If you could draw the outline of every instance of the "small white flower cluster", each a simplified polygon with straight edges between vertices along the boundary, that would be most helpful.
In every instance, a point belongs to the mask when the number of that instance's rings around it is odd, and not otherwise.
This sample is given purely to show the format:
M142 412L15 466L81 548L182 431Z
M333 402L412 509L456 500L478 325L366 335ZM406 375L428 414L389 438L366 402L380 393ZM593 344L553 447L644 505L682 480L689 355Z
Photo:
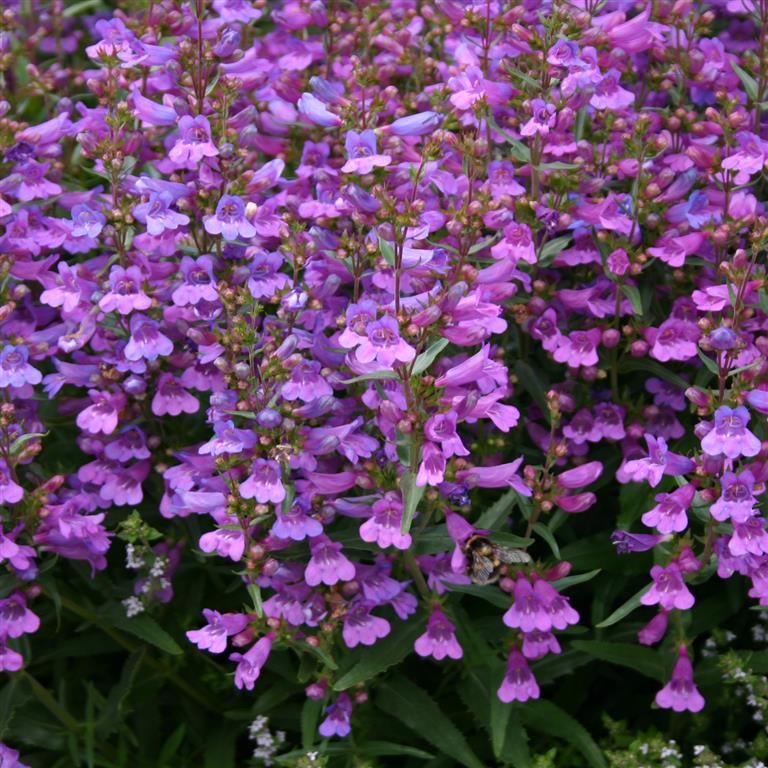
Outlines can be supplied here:
M134 544L128 543L125 548L126 554L126 567L130 569L137 570L143 567L145 563L143 554L137 553Z
M311 751L306 754L306 756L307 760L311 763L317 763L318 761L319 753L315 751Z
M267 768L273 765L272 759L281 746L285 742L286 734L282 731L278 731L272 734L268 727L268 718L264 716L258 716L250 725L248 730L250 739L256 742L257 746L254 750L253 757L261 761Z
M123 600L122 603L125 609L127 618L131 618L144 612L145 607L142 601L137 596L132 596Z

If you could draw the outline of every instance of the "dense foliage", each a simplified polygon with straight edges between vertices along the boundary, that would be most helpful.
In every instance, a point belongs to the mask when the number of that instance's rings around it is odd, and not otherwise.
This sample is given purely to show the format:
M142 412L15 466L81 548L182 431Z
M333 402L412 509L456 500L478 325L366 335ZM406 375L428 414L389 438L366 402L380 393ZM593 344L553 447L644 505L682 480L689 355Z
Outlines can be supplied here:
M462 766L563 767L760 766L767 757L768 534L764 515L768 470L768 316L766 182L768 150L768 0L510 0L125 0L5 0L0 18L0 760L1 767Z

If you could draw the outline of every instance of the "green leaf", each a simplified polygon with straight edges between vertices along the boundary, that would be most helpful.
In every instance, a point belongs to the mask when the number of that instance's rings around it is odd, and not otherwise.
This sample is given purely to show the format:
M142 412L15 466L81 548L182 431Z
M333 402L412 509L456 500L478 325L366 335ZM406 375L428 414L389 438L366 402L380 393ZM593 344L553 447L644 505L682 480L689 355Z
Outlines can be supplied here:
M533 527L533 531L537 533L547 543L551 550L553 555L557 560L561 560L559 547L555 538L549 529L541 522L537 522Z
M511 148L510 152L514 158L523 163L530 163L531 159L531 153L529 148L521 141L515 138L505 130L500 127L493 116L489 115L488 119L489 123L494 130L504 137L506 141L510 144Z
M48 432L40 433L34 432L36 433L30 433L24 434L15 439L9 449L11 455L16 455L26 443L32 440L45 437L50 433Z
M260 586L253 582L247 585L247 591L252 601L256 614L260 619L263 615L263 605Z
M598 659L614 664L626 667L657 681L665 681L667 676L667 665L663 656L652 649L629 643L608 642L588 640L574 640L570 643L574 649L583 651Z
M522 722L531 728L545 734L566 740L576 748L593 768L606 768L607 764L601 750L584 727L576 720L552 702L544 700L528 701L525 706L519 709Z
M317 736L317 729L320 717L324 705L323 701L307 699L302 707L301 720L301 729L302 745L305 751L310 749L313 745Z
M480 516L476 522L474 527L481 529L493 530L499 522L505 519L511 512L518 500L518 496L517 492L514 488L510 488L490 507L484 512Z
M501 702L497 695L491 699L490 714L490 725L491 739L494 756L500 760L506 739L509 721L512 710L512 706L507 703Z
M699 358L704 364L707 369L715 376L719 376L720 371L717 363L707 356L701 349L697 349L697 353Z
M555 587L558 591L562 591L576 585L589 581L598 575L603 570L599 568L588 572L565 577L552 582L552 586Z
M399 478L399 486L402 494L403 502L403 517L401 527L401 532L406 533L409 531L419 503L424 494L425 490L425 486L416 486L416 478L412 471L407 471Z
M627 297L631 304L635 315L640 316L644 315L642 299L639 291L637 287L632 285L622 284L620 287L623 294Z
M172 759L176 754L183 741L186 734L186 723L182 722L174 731L164 744L160 752L157 762L158 768L170 768Z
M65 18L71 18L91 9L99 9L103 7L102 0L83 0L80 2L75 3L64 8L62 15Z
M351 378L340 382L341 383L346 385L360 382L373 380L394 379L398 378L397 373L391 370L380 370ZM241 412L237 415L243 415Z
M379 249L384 259L388 265L393 266L395 265L395 252L393 246L390 242L385 240L379 234L378 239Z
M641 605L640 600L643 595L650 590L652 585L646 585L618 608L611 613L606 619L595 625L599 629L610 627L620 621L631 613Z
M748 96L754 103L758 98L758 85L756 79L733 61L731 64L732 68L739 78Z
M538 254L537 263L539 267L545 267L550 265L556 256L568 246L572 240L572 236L569 234L557 237L545 243Z
M104 614L104 618L107 623L121 630L131 634L171 655L182 655L183 651L172 637L150 616L143 614L128 618L122 611L122 606L112 606L112 608Z
M546 397L546 388L533 368L522 360L517 360L514 366L514 371L517 377L519 383L523 388L533 399L539 407L548 422L550 419L550 412Z
M384 683L377 698L378 707L396 719L444 753L468 768L484 768L483 764L472 751L460 731L426 692L405 678L400 676Z
M389 635L372 646L361 651L361 658L349 670L342 674L333 686L334 690L342 691L373 678L401 661L412 652L415 640L424 631L421 622L408 621L400 623L391 631Z
M499 235L495 235L485 239L478 243L470 247L468 251L468 255L473 255L494 244L494 242L498 239Z
M370 741L359 747L354 747L354 752L360 755L373 757L384 756L407 756L419 758L423 760L432 759L434 755L423 750L408 746L386 741Z
M574 170L579 168L580 166L575 164L563 162L564 161L554 161L542 163L537 166L540 170Z
M528 744L528 736L520 720L519 707L511 707L505 737L499 757L505 763L509 763L516 768L532 768L532 762ZM494 705L498 698L494 696Z
M503 593L492 585L462 584L451 584L446 586L449 591L463 594L467 594L484 600L498 607L505 609L509 607L511 603L510 598L506 597Z
M128 658L123 668L119 682L112 688L96 723L96 730L100 738L106 738L117 730L123 718L125 701L133 686L136 674L142 663L145 652L144 648L140 648Z
M448 339L442 338L433 343L415 359L412 371L412 375L420 375L427 371L434 362L437 357L445 348L450 343Z

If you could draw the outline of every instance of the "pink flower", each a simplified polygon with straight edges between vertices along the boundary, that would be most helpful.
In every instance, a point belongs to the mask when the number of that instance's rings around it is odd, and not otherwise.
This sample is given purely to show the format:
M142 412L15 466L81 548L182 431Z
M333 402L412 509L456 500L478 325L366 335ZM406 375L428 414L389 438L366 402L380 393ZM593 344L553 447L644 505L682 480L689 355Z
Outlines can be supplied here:
M356 602L347 612L344 618L342 630L342 636L347 647L353 648L360 644L367 646L373 645L380 639L388 635L390 631L390 623L385 619L371 615L370 611L373 606L365 602Z
M447 657L457 660L463 656L463 651L455 636L455 628L439 607L434 607L428 620L426 632L417 638L414 645L415 652L423 657L431 656L439 661Z
M366 542L376 542L378 546L384 549L391 546L401 550L407 550L411 545L411 535L407 533L401 533L400 529L402 520L402 503L397 493L389 491L384 497L373 503L372 508L373 515L361 525L359 530L360 538Z
M651 570L651 576L654 582L649 591L642 595L640 602L644 605L653 605L660 604L663 609L668 611L673 609L686 610L692 607L695 601L694 597L688 589L683 579L682 571L677 563L672 562L665 568L659 565L654 565Z
M497 693L498 698L505 703L516 701L524 702L530 699L539 699L540 690L524 656L519 650L513 649L509 656L505 675Z
M343 546L339 543L333 542L324 535L311 540L311 557L304 571L305 581L311 586L316 586L321 583L331 586L341 581L351 581L355 576L355 567L341 552Z
M702 449L711 456L725 455L728 459L735 459L741 456L748 457L755 457L761 451L761 442L747 427L751 416L748 411L743 405L733 409L726 406L721 406L715 412L715 425L702 440Z
M222 614L215 610L203 609L203 614L207 622L206 626L201 629L187 631L185 636L201 650L206 650L215 654L221 653L226 649L228 637L237 634L246 628L249 622L248 616L243 614L229 613Z
M680 645L678 653L678 657L674 667L671 680L656 694L655 701L660 708L671 709L676 712L688 711L696 713L702 710L705 702L695 685L693 677L693 669L685 645Z
M124 268L115 264L110 271L109 279L110 289L99 301L99 308L106 313L115 311L122 315L129 315L133 310L144 311L151 307L152 301L142 290L142 274L138 266L131 266Z
M171 161L179 167L195 169L203 158L217 156L219 151L212 142L210 126L207 118L201 114L195 117L185 115L180 118L178 125L178 137L168 156Z
M597 348L602 338L602 331L597 328L586 331L574 331L567 336L562 338L559 345L553 353L553 358L559 363L567 363L569 367L576 368L580 366L592 366L597 364L598 358Z
M280 465L275 460L258 458L252 464L251 473L247 479L240 484L240 495L246 499L254 499L261 504L269 502L279 504L285 499L286 493L282 482Z
M342 173L356 173L362 175L369 173L376 167L385 167L391 163L391 156L377 153L376 136L373 130L368 129L359 133L352 131L347 132L345 142L348 159L341 169Z
M362 363L368 363L375 362L387 368L391 368L395 362L411 362L415 357L415 349L404 341L401 337L398 323L393 317L386 315L379 319L369 323L366 327L366 337L362 339L356 353L357 359Z
M229 660L238 662L235 674L235 686L239 689L253 690L256 681L271 651L273 642L273 635L269 634L262 638L244 654L234 653L229 656Z
M662 534L679 533L685 530L688 524L686 511L693 500L696 490L692 484L688 483L672 492L659 494L655 498L657 505L643 515L642 520L643 524L649 527L654 527Z

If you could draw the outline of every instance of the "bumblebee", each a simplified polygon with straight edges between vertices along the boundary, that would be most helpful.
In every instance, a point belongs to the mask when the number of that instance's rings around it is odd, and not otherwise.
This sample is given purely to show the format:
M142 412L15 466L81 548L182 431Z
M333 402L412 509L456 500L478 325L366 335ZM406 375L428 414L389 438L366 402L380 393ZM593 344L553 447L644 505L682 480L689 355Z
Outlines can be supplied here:
M487 537L479 534L475 534L469 537L463 546L463 551L469 562L469 575L473 583L480 585L496 583L507 565L520 565L530 563L532 558L524 550L506 547L496 543Z

